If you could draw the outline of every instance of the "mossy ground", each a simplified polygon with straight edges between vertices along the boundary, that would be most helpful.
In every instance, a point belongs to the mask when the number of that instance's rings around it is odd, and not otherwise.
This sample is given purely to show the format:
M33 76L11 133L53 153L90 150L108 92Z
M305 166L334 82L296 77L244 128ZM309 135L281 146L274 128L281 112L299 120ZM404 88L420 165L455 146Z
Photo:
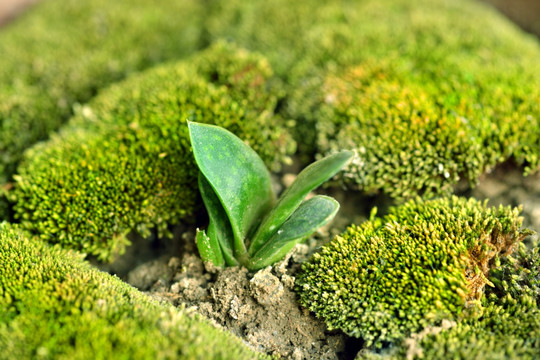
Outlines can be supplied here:
M160 235L168 235L168 227L183 219L188 221L197 208L197 168L192 157L186 120L217 124L234 132L255 149L272 169L280 168L294 148L294 143L287 131L286 122L273 111L280 94L269 82L272 72L264 57L221 43L184 62L169 64L139 74L104 91L91 102L77 110L77 114L59 134L29 150L15 177L15 186L9 197L15 203L14 212L23 227L46 240L95 255L104 260L110 260L122 252L127 244L126 235L134 229L147 237L151 228L156 227Z
M231 335L217 329L195 314L160 303L135 289L113 276L99 271L83 261L80 254L53 247L35 239L29 239L19 230L3 222L0 226L0 261L3 265L0 280L0 359L224 359L253 359L261 356L251 351Z
M398 343L405 337L446 320L458 321L478 311L477 304L483 297L484 286L492 284L487 277L495 259L511 252L529 232L520 229L522 219L518 217L518 210L509 208L489 208L477 201L454 197L429 201L414 200L391 209L389 214L382 218L373 217L359 226L352 226L343 234L338 236L303 266L303 272L296 278L301 303L323 319L331 329L340 329L350 335L363 339L367 346L382 347L386 344Z
M538 168L539 71L540 66L536 60L540 55L537 40L525 36L490 9L470 1L393 0L383 1L304 1L291 4L283 0L249 2L249 6L241 1L215 2L215 15L207 18L205 24L209 39L226 37L249 49L255 49L266 55L288 87L288 96L284 106L285 112L297 122L297 133L302 151L323 154L336 148L351 147L367 149L363 173L350 172L353 181L364 190L389 192L394 197L409 197L419 190L429 192L448 192L456 178L465 178L474 184L481 172L510 157L533 172ZM472 146L469 155L478 148L478 155L467 158L460 147L448 150L454 154L441 154L439 146L445 141L419 138L418 144L407 145L405 138L418 136L407 128L414 121L426 133L435 126L448 138L448 143L454 145L464 136ZM391 139L395 149L391 153L377 153L376 145L364 144L365 132L386 145ZM428 167L438 157L444 170L423 169L413 181L417 161ZM334 78L341 87L328 88ZM393 174L392 166L401 169L401 174ZM411 158L400 159L401 150ZM465 135L454 124L467 131Z
M7 193L22 225L44 239L89 252L107 260L123 250L126 234L134 229L146 235L155 226L163 236L181 218L188 222L196 203L195 175L180 117L228 125L258 150L272 168L277 170L293 147L288 135L289 129L297 141L301 162L344 148L357 149L358 156L342 179L349 187L370 193L384 193L400 201L421 194L428 197L452 192L455 184L464 179L474 186L482 174L504 161L517 164L525 174L538 170L540 147L540 50L538 43L481 5L464 0L368 0L360 2L345 0L268 1L213 0L205 2L128 0L111 3L102 1L46 0L21 20L8 25L0 34L0 195ZM484 303L485 317L421 339L423 355L434 358L451 351L466 359L492 351L493 356L534 357L538 342L536 313L529 300L520 300L512 305ZM0 331L10 331L42 356L55 349L53 336L42 351L27 334L63 330L59 348L70 353L69 345L91 350L93 342L77 342L76 327L101 334L102 328L68 316L63 327L54 322L57 313L32 312L29 302L25 308L38 322L24 316L14 328L0 327ZM229 43L179 64L162 66L107 89L109 85L156 64L191 55L221 39ZM137 353L117 331L148 325L121 319L105 332ZM26 150L40 140L46 139L71 117L71 123L49 141ZM11 209L0 199L0 219L9 218ZM408 356L410 348L401 348L396 356ZM103 354L116 349L103 342ZM26 149L25 162L16 171ZM140 332L128 330L135 340ZM85 266L81 273L95 274ZM17 171L17 186L11 184ZM164 347L172 346L164 336ZM502 320L488 314L501 314Z

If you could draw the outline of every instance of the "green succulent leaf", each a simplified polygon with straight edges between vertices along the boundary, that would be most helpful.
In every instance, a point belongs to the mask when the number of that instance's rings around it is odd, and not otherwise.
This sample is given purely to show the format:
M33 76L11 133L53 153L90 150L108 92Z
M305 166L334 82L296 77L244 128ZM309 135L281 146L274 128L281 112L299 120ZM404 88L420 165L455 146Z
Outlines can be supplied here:
M228 217L220 201L211 186L203 175L200 172L198 182L201 195L209 216L209 225L207 234L213 241L212 245L215 247L216 241L220 248L214 251L220 250L227 265L232 266L238 265L233 253L234 241L234 237ZM222 266L215 263L216 266Z
M216 194L228 216L234 236L234 256L241 262L247 261L247 253L244 241L249 232L268 211L274 202L274 196L271 186L270 175L265 165L256 152L232 133L220 127L192 122L188 122L190 135L193 151L198 167Z
M196 239L196 243L201 259L205 262L211 262L216 266L220 267L224 266L225 262L220 246L216 238L212 236L208 236L204 230L197 230ZM211 224L208 229L209 233L212 231L213 227Z
M297 177L291 186L283 192L276 205L268 214L261 224L253 239L249 249L249 254L253 255L262 247L271 236L277 232L283 222L290 217L293 212L297 209L309 192L315 189L334 175L345 166L353 155L353 151L344 151L328 156L306 167Z
M256 270L272 264L284 257L293 247L315 232L319 228L323 226L333 219L339 208L339 203L333 198L321 195L318 195L302 203L274 234L254 255L249 266L250 270Z

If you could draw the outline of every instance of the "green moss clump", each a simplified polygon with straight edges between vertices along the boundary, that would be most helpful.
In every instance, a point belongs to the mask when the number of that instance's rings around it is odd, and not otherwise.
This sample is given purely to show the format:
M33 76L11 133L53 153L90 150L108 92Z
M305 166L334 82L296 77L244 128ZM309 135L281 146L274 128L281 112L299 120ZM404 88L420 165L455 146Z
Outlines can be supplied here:
M523 151L532 153L540 151L536 143L540 127L540 92L537 88L526 94L512 95L513 89L507 86L498 92L483 90L482 81L474 85L455 82L450 84L434 83L423 76L415 77L398 69L366 63L352 68L336 76L327 76L319 96L323 101L318 113L318 147L321 152L332 152L345 148L356 149L357 157L343 174L344 181L367 192L384 192L395 198L406 199L421 194L427 197L451 193L455 184L462 178L467 179L473 186L482 173L512 156L518 163L538 167L536 160L529 162ZM512 96L514 104L506 100Z
M0 34L0 155L0 184L10 180L24 149L38 141L44 139L70 117L74 104L85 102L95 95L100 88L123 78L128 74L167 60L179 58L193 53L199 46L204 6L198 2L183 0L178 1L158 0L151 3L144 0L128 0L111 2L106 0L47 0L37 5L16 21L3 28Z
M429 201L414 200L391 209L389 214L382 218L373 218L359 226L352 226L342 235L337 237L304 265L297 281L297 286L302 304L325 320L330 329L340 329L351 336L360 337L370 346L380 347L386 343L395 343L407 336L447 319L458 319L469 316L480 310L479 303L485 285L490 283L487 277L496 255L511 253L517 242L531 232L519 230L522 220L518 215L519 210L508 207L488 208L485 203L453 197Z
M220 43L187 62L165 65L135 76L104 91L87 105L80 107L77 114L59 134L29 150L15 177L15 187L9 196L14 203L14 212L24 228L48 241L96 255L103 260L110 260L127 245L126 234L134 230L146 236L150 228L156 227L161 235L168 235L168 226L190 216L195 209L198 192L196 179L198 171L192 156L186 120L213 123L228 129L244 140L262 156L268 166L275 169L288 159L287 154L294 150L294 144L288 134L285 122L273 113L280 93L267 83L272 73L268 63L260 56Z
M3 222L0 226L0 262L2 266L0 283L0 359L212 359L253 359L259 356L250 350L238 339L213 327L206 321L196 315L156 301L126 284L117 278L93 268L83 260L80 254L47 245L41 241L28 239L17 229Z
M540 163L540 64L540 47L537 40L524 34L494 10L474 1L464 0L372 0L358 1L336 0L291 2L283 0L253 1L213 1L210 14L204 21L210 39L225 37L248 49L260 51L267 56L281 78L285 80L288 95L283 107L286 116L297 120L296 135L303 153L324 155L337 149L352 148L358 151L359 159L343 174L348 184L369 192L383 192L399 199L407 199L420 193L429 196L449 193L460 178L475 184L481 174L497 164L511 159L523 167L526 174L538 170Z
M415 334L397 347L381 354L366 352L359 355L357 359L435 359L451 357L455 359L513 359L530 360L537 359L540 355L540 248L536 239L530 249L521 243L519 249L513 255L503 258L498 258L496 266L490 273L489 278L493 283L493 287L487 287L485 296L482 300L483 310L479 315L451 325L447 329L433 328L421 334Z

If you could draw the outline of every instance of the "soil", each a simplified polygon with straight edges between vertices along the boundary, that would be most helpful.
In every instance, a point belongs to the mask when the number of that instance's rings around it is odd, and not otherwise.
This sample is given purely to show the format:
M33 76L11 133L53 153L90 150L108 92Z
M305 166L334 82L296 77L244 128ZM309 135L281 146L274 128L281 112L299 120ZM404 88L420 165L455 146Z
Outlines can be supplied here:
M491 4L497 8L501 12L507 16L507 17L525 30L538 36L540 36L540 1L536 0L481 0Z
M27 8L40 0L0 0L0 26L5 24L10 21L14 19L19 15Z
M540 233L540 171L523 178L522 170L517 168L512 163L506 163L497 167L490 173L486 174L479 180L479 184L471 190L465 192L464 195L471 196L480 199L489 199L488 205L495 206L501 205L522 206L523 226L534 230Z
M148 291L152 296L168 301L177 306L183 306L194 309L220 327L224 328L243 339L254 350L283 358L296 360L309 359L323 359L332 360L354 358L354 351L347 351L355 342L339 332L327 331L326 326L298 304L294 290L295 273L299 270L301 262L306 260L311 249L316 248L312 245L299 245L281 262L254 273L249 273L244 267L234 267L218 269L209 264L203 264L193 248L188 250L180 257L163 257L139 266L127 275L127 281L140 289ZM185 234L186 248L193 247L194 233Z

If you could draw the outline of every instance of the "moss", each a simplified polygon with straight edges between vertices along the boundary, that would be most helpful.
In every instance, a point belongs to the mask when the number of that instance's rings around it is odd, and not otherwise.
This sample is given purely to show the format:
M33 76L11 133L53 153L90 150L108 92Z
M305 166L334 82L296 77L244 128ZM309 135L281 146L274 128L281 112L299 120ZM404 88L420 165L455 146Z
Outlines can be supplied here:
M462 178L467 179L473 186L481 174L511 157L518 163L534 166L535 160L530 163L522 152L538 153L539 149L534 143L538 134L540 114L540 91L533 89L524 96L511 94L516 91L507 87L494 92L483 87L488 82L484 81L472 85L457 82L449 84L436 84L420 76L416 80L401 70L367 64L351 68L338 76L327 76L319 97L324 98L323 104L319 110L318 133L318 147L321 152L332 152L344 148L356 149L358 155L356 159L343 175L346 182L367 192L384 192L398 199L410 198L422 193L426 197L451 193L455 184Z
M2 275L0 279L0 359L167 359L171 358L192 359L252 359L258 356L242 344L240 340L213 327L208 322L186 310L180 310L152 299L113 276L99 271L83 261L80 254L50 246L38 240L29 240L17 229L3 222L0 226L0 260L2 264Z
M420 193L427 195L448 194L460 178L475 184L481 174L497 164L510 159L523 167L526 174L538 170L540 147L540 63L540 48L536 39L529 38L490 8L472 1L419 0L353 1L342 0L289 2L282 0L263 1L212 1L214 14L205 18L206 36L212 39L224 37L266 55L286 84L287 98L283 106L284 113L297 121L296 136L303 152L324 155L337 149L352 148L359 152L358 166L352 166L343 178L351 185L370 192L382 191L402 200Z
M304 265L297 281L297 286L302 304L325 320L330 329L340 329L349 335L362 338L368 346L374 345L378 347L388 343L396 343L408 335L439 324L443 320L458 320L475 314L481 308L479 304L485 285L490 283L486 277L497 255L511 253L517 242L530 232L520 230L522 218L518 217L519 210L508 207L490 208L476 200L453 197L429 201L414 200L391 209L389 214L382 218L373 218L359 226L352 226L343 234L337 237Z
M37 5L21 18L1 30L0 35L0 77L2 81L0 85L0 184L10 180L24 149L36 142L44 139L71 115L73 105L87 101L102 87L123 78L129 73L146 68L154 64L187 55L198 49L204 7L197 2L160 0L149 3L143 0L128 0L111 2L106 0L49 0Z
M540 53L537 41L529 38L485 6L468 0L385 0L384 5L379 1L316 0L292 2L281 0L258 1L214 0L201 4L190 2L147 4L138 0L125 1L106 6L97 1L52 0L43 3L30 14L0 33L0 76L4 79L0 93L0 183L10 179L23 150L31 143L44 138L71 114L73 105L86 101L105 85L122 78L128 73L161 61L189 54L200 45L223 38L265 55L285 85L286 96L278 104L283 117L296 120L295 133L303 159L315 154L323 155L346 146L366 151L359 161L364 167L352 166L345 178L350 185L369 192L383 191L401 200L422 192L427 195L447 194L460 178L475 184L479 175L499 163L510 159L523 166L526 173L538 170L540 147L538 58ZM343 107L339 84L353 91L349 109ZM351 75L374 64L380 68L359 79ZM446 138L433 141L419 137L432 131ZM376 109L371 105L388 92L388 97ZM431 116L424 127L418 121ZM415 132L407 130L412 121ZM338 96L337 102L331 102L332 95ZM412 144L406 141L409 137L416 140ZM380 127L388 131L377 134Z
M198 191L196 185L197 168L192 157L186 121L190 120L217 124L232 131L255 149L270 167L275 168L282 164L294 147L283 120L274 114L279 91L269 87L267 80L272 73L264 58L223 44L217 45L186 62L165 65L133 77L104 91L90 103L79 108L76 115L59 135L30 149L25 160L19 168L14 190L9 195L14 202L14 212L24 228L48 241L96 255L103 260L110 260L127 245L126 234L133 230L147 236L150 228L156 227L161 235L168 235L168 226L192 215L195 208Z
M497 259L496 267L490 273L489 277L494 286L486 288L486 296L482 299L483 311L477 316L457 323L445 330L439 329L416 335L406 340L396 348L380 354L366 352L357 357L361 359L414 359L418 358L433 359L452 357L456 359L537 359L540 355L540 249L537 240L532 243L530 248L520 243L520 249L510 256Z

